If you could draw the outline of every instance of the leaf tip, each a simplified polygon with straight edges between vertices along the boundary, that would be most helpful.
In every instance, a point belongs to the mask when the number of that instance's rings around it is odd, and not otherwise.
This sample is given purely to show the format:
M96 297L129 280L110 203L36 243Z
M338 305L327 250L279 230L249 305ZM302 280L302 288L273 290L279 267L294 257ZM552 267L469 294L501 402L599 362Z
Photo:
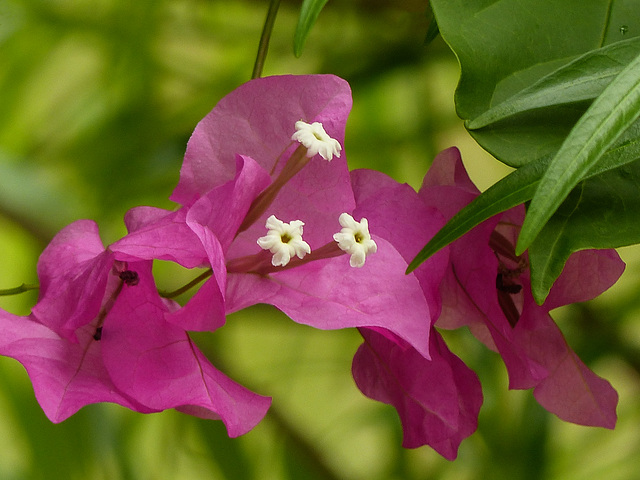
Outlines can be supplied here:
M405 272L406 275L410 274L424 262L430 255L425 246L425 248L419 252L413 260L409 264Z
M515 247L515 254L518 256L522 255L529 247L533 242L540 230L535 228L530 220L530 214L527 214L524 221L519 234Z

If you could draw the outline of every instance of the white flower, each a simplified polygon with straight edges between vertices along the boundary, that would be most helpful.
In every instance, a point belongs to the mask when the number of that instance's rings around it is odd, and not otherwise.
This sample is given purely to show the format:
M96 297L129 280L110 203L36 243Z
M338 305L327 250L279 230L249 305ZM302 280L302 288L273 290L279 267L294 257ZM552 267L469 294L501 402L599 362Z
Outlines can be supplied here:
M365 264L366 255L377 252L377 245L371 238L368 227L368 222L366 218L362 218L359 223L355 221L353 217L347 213L342 213L338 219L342 227L340 232L333 235L334 240L338 243L338 247L345 252L351 255L349 264L353 267L361 267Z
M269 250L273 255L272 262L273 266L286 266L290 261L292 257L297 255L301 259L311 252L310 246L302 239L303 227L304 223L299 220L295 220L289 223L285 223L271 215L267 220L265 225L268 230L267 235L259 238L257 242L260 247L265 250Z
M339 142L328 135L324 129L322 123L316 122L309 124L303 121L297 121L295 125L296 131L292 136L291 139L300 143L307 148L306 157L312 157L318 154L327 161L331 161L334 155L339 158L342 148Z

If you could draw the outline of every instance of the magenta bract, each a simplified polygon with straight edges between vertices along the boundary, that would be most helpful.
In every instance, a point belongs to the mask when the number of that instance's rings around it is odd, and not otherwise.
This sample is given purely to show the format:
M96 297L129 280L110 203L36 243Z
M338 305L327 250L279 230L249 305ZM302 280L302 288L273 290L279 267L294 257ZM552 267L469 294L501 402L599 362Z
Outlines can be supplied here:
M118 258L118 253L102 248L95 222L78 220L61 231L42 254L38 266L42 288L38 303L29 317L19 317L0 310L0 354L14 358L24 365L32 381L37 399L50 420L59 423L88 403L113 402L144 414L174 408L208 418L222 419L231 437L251 430L262 418L270 405L270 399L250 392L217 371L191 341L185 330L167 321L165 317L179 306L160 297L151 274L151 262L127 256L126 261Z
M567 344L560 330L549 315L550 310L561 305L593 298L614 284L625 267L615 251L584 251L573 254L543 306L536 305L531 294L527 256L515 257L514 246L524 214L521 206L486 221L450 245L450 266L441 287L443 312L435 325L447 328L467 325L478 338L500 353L509 372L510 388L523 389L534 388L534 396L548 410L564 420L580 424L614 428L616 417L617 394L610 384L587 368ZM475 196L470 181L466 175L457 149L449 149L438 156L426 177L420 195L427 204L435 206L449 218L465 203Z

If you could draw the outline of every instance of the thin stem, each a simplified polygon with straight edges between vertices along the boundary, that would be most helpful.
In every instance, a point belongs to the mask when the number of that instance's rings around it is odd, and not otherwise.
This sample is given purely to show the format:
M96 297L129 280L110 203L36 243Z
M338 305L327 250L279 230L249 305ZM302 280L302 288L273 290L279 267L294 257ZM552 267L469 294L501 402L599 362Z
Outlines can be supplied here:
M181 287L176 290L169 292L163 291L159 291L159 293L162 297L170 299L178 296L187 291L213 274L213 270L210 268L204 272L200 275L185 285Z
M314 250L303 258L294 257L284 266L273 266L271 262L272 255L264 250L256 254L246 256L232 259L227 264L227 273L251 273L261 275L267 275L271 273L276 273L293 268L313 261L330 258L346 254L341 250L336 242L329 242L323 246Z
M26 292L31 290L35 290L39 289L39 284L28 284L22 283L20 286L8 289L0 289L0 296L5 296L14 295Z
M271 204L283 186L305 166L310 161L310 157L306 157L307 148L300 144L288 160L277 178L263 191L258 195L252 203L246 216L239 228L238 233L243 232L256 222Z
M100 339L102 327L105 319L107 315L115 303L116 299L120 294L123 288L125 282L121 277L116 288L107 301L103 306L100 311L97 317L96 328L96 335L93 336L96 340Z
M489 244L490 248L497 254L499 254L512 261L516 263L520 261L521 257L515 254L515 248L508 239L501 234L495 229L491 234Z
M271 0L260 39L258 51L251 78L255 79L261 76L268 49L270 39L280 2L280 0Z

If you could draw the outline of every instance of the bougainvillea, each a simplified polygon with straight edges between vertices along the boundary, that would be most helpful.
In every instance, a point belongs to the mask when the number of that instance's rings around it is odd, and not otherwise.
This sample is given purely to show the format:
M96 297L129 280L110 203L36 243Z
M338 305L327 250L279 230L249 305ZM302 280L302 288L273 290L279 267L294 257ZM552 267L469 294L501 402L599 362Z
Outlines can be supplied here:
M484 222L414 271L419 278L434 277L440 270L442 281L421 281L434 316L422 321L443 328L469 327L476 336L501 355L509 373L511 389L533 389L534 396L542 406L562 419L575 423L613 428L616 421L617 394L610 384L587 368L569 346L549 314L550 310L559 306L592 298L611 286L625 267L615 251L583 251L574 255L543 306L536 305L531 294L526 256L516 257L513 244L523 217L522 210L516 209ZM404 446L413 447L428 444L447 458L456 458L459 442L475 430L482 397L477 377L448 348L436 330L432 331L430 361L406 345L391 341L378 331L361 329L365 342L354 358L353 373L359 387L366 395L392 405L398 410L404 429ZM448 219L479 193L467 175L457 149L451 148L438 155L426 176L419 194L376 171L355 171L352 175L358 213L387 226L384 235L410 260L437 230L443 217ZM440 286L437 293L432 290L434 284Z
M501 355L509 372L510 388L519 389L534 388L534 396L544 407L564 420L582 424L614 428L616 416L617 394L608 382L597 376L585 366L567 344L560 330L550 316L549 311L559 306L593 298L614 284L625 267L615 250L588 250L574 254L543 305L536 305L531 293L527 255L515 256L514 246L524 213L521 206L486 221L451 245L449 267L441 286L443 312L435 325L447 328L468 325L474 334ZM448 218L479 193L465 173L458 150L454 148L440 154L427 174L419 195L429 205L435 206Z
M270 303L297 322L323 329L367 326L385 328L416 347L423 355L428 356L429 325L421 321L429 310L416 277L404 274L408 263L389 242L376 237L376 226L366 229L366 219L353 220L354 199L346 159L334 142L343 142L346 121L351 105L350 88L344 80L329 75L270 77L249 82L228 95L200 122L189 141L179 183L171 198L184 205L176 212L136 209L128 214L140 228L115 244L119 250L143 258L157 258L157 251L181 245L186 251L198 251L208 240L219 246L216 256L207 259L213 274L203 287L208 293L198 292L191 302L210 302L213 297L219 302L215 309L223 322L224 315L257 303ZM316 141L330 149L296 141L301 128L308 128L301 119L324 128Z
M230 93L199 123L189 141L178 184L170 198L179 205L174 211L145 206L132 209L124 217L129 234L104 248L95 222L80 220L63 229L44 251L38 264L40 296L30 315L23 318L0 310L0 354L13 357L26 367L43 410L52 421L60 422L88 403L114 402L144 414L174 408L189 414L223 421L231 437L248 432L264 417L271 399L251 392L219 372L194 344L187 331L213 331L224 326L227 314L258 303L272 304L296 322L322 329L358 328L364 340L354 357L352 371L356 384L366 396L393 405L401 418L405 448L429 445L448 459L456 458L460 442L476 430L483 397L478 377L449 349L438 329L468 326L481 341L501 355L508 370L511 388L530 389L543 406L565 421L613 428L616 418L617 395L608 382L591 372L571 349L548 312L555 307L592 298L613 284L622 272L623 264L614 251L585 251L574 254L543 305L536 305L531 292L527 254L516 255L514 246L524 215L522 206L490 218L407 274L408 264L447 221L479 194L466 173L457 148L446 150L435 159L419 192L373 170L348 171L344 143L346 121L351 107L350 87L343 79L329 75L267 77L249 82ZM187 286L195 291L183 306L158 292L152 273L153 260L167 260L201 273Z
M97 402L114 402L139 412L147 413L173 408L207 418L221 419L227 427L230 436L237 436L247 432L261 420L270 405L270 399L250 392L216 370L191 341L185 330L166 320L179 306L159 296L152 277L150 261L118 261L118 253L102 246L95 223L85 220L75 222L61 231L43 252L38 267L41 288L39 300L28 317L19 317L0 310L0 353L15 358L24 365L32 381L37 399L48 417L56 423L64 420L85 405Z

